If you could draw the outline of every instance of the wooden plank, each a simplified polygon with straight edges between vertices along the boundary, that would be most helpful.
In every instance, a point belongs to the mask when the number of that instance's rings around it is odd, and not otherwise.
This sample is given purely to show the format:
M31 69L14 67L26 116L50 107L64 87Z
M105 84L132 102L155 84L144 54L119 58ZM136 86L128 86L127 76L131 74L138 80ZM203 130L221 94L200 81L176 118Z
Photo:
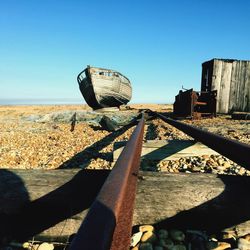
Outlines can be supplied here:
M192 140L149 140L143 143L142 151L141 155L143 159L160 161L163 160L177 160L183 157L195 156L210 155L218 155L218 153L199 142ZM113 161L116 161L123 149L126 142L116 142L114 145L113 157Z
M237 92L237 98L235 111L245 112L249 112L250 110L250 96L249 98L250 92L250 62L248 61L238 61L238 65L239 71L237 79L238 84L236 92Z
M61 170L18 170L2 169L0 172L0 217L1 221L0 225L1 241L5 238L13 238L17 240L25 240L33 236L40 239L45 238L49 238L52 240L66 239L72 234L76 232L86 214L89 207L93 201L110 171L106 170L98 170L94 171L86 170L79 171L79 169Z
M217 90L217 102L216 107L218 113L219 107L219 103L220 89L222 73L222 61L220 60L215 59L214 62L213 74L212 79L211 90Z
M139 181L134 218L134 224L153 224L157 227L193 229L204 230L214 232L224 229L235 230L238 237L250 232L250 201L247 197L249 196L250 181L248 177L234 176L220 176L209 174L172 174L143 172L141 174L142 180Z
M72 170L52 170L48 171L36 170L0 170L0 191L1 239L8 237L18 240L24 240L35 234L35 239L64 240L76 232L86 215L87 211L110 171L98 170L81 171L70 169ZM197 229L215 231L227 228L233 228L239 236L250 232L250 202L248 198L250 187L249 177L206 174L176 174L166 173L140 172L136 202L134 213L133 225L144 224L154 224L158 227Z
M230 86L231 79L232 63L230 62L223 61L222 68L221 80L220 89L220 93L217 99L217 100L219 103L219 104L217 112L220 113L228 113L229 102Z
M244 97L244 102L243 111L246 112L250 112L250 61L246 61L246 69L245 82L244 95L243 93Z
M231 80L230 85L230 91L229 106L228 108L229 112L232 112L237 109L237 105L238 85L239 85L238 76L239 69L238 64L239 66L238 61L234 61L232 64Z
M231 115L232 119L239 120L250 120L250 112L233 112Z
M238 109L235 111L244 111L244 98L245 86L246 88L245 84L246 68L246 63L244 61L240 61L240 67L239 84L240 82L239 87L239 94L238 105Z
M237 61L237 71L236 80L237 84L235 92L236 90L236 92L235 108L234 109L235 111L240 110L241 110L240 106L241 98L241 79L240 81L241 77L241 63L242 65L241 61Z

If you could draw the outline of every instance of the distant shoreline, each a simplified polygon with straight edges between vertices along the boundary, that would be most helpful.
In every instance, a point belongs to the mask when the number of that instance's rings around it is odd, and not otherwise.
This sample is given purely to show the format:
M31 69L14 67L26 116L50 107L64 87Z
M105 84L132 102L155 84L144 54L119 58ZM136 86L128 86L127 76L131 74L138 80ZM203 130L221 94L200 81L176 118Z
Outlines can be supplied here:
M75 99L0 99L0 106L24 106L35 105L40 106L59 105L84 105L87 103L83 100ZM166 105L170 105L173 103L167 103L159 102L161 103L147 102L130 102L126 105L134 105L138 104L142 105L147 104L145 105L152 104Z
M0 99L0 106L13 106L20 105L24 106L29 105L71 105L84 104L86 103L82 101L77 99Z

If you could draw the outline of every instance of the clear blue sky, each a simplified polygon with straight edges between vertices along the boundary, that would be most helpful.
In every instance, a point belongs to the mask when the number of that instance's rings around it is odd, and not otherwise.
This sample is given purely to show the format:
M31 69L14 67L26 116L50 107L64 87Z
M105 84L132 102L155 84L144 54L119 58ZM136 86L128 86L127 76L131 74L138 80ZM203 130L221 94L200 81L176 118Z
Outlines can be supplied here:
M103 1L91 0L43 0L39 1L23 0L0 0L0 99L7 98L22 98L26 99L35 98L74 98L84 101L80 93L76 79L77 74L88 65L116 69L125 75L131 80L133 88L133 96L131 102L170 103L174 101L174 97L182 85L186 88L200 89L201 69L201 63L214 58L230 58L250 60L250 1L246 0L143 0L107 0Z

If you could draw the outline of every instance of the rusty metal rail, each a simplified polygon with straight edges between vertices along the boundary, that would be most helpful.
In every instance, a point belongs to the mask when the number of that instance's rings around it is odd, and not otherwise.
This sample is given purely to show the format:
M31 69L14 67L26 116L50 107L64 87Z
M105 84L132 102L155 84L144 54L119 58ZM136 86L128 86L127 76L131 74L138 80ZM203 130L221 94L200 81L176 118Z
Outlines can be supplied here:
M222 136L218 135L212 133L184 123L179 121L174 120L165 116L161 114L150 110L149 112L153 114L154 116L158 117L164 121L182 131L196 140L201 142L211 148L235 162L249 170L250 170L250 146L244 143L229 139Z
M73 241L70 246L70 250L86 249L87 250L120 250L129 249L132 226L132 220L137 183L143 139L144 127L144 117L142 117L116 163L113 169L104 184L101 190L93 203L85 219L79 229ZM250 170L250 146L246 144L229 139L223 137L166 117L159 113L149 110L147 112L161 119L192 137L244 167Z
M129 249L132 226L132 220L138 175L143 138L144 128L144 116L135 129L128 142L117 161L114 167L92 205L85 219L79 229L76 236L71 244L70 249L73 250L83 249L88 250L105 250L109 249L116 250L120 250Z

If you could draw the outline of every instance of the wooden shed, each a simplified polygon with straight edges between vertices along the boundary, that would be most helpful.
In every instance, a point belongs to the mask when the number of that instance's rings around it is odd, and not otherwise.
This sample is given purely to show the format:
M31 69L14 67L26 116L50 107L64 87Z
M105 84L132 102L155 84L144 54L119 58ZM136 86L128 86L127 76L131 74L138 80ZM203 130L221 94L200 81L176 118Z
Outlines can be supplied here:
M217 90L217 113L230 113L235 111L250 112L250 61L243 60L227 59L213 59L202 64L202 70L201 91L208 91Z

